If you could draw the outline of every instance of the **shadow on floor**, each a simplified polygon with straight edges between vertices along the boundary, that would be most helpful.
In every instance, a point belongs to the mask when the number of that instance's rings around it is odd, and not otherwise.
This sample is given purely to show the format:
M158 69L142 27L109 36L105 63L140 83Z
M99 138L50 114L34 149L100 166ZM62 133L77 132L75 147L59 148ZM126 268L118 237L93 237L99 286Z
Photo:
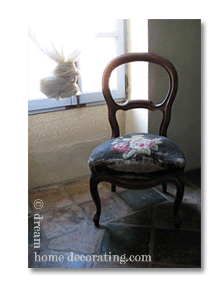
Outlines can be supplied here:
M116 193L111 193L110 184L104 182L99 184L99 189L102 205L102 210L99 229L95 227L92 220L95 210L95 205L91 198L89 188L89 179L85 178L77 181L32 190L29 194L30 203L33 210L29 222L29 268L36 268L163 268L201 268L201 218L200 214L201 204L201 178L199 170L186 173L185 178L185 191L183 200L179 211L182 219L181 229L176 229L173 225L173 219L172 215L175 192L174 186L168 183L168 193L164 195L161 191L161 187L137 191L133 190L125 190L117 187ZM35 208L34 204L36 199L42 199L43 205L42 209ZM41 218L38 225L35 221L34 214L39 214Z

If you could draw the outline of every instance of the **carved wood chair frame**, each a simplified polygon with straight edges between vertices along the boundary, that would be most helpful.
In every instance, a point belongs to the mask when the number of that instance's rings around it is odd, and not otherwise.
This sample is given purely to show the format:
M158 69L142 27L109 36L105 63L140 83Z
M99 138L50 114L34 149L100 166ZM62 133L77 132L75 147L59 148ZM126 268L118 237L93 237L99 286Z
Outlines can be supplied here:
M163 117L160 125L159 134L161 136L167 137L167 129L170 122L171 114L171 108L177 92L178 84L178 76L175 68L171 62L155 54L149 53L126 53L115 58L109 63L104 71L102 81L102 91L108 106L108 116L112 131L112 139L120 136L118 123L116 117L116 113L118 110L122 110L126 111L135 108L145 108L154 111L159 110L163 113ZM119 66L126 63L134 62L135 61L144 61L157 64L165 69L169 76L169 90L163 102L159 104L155 104L151 101L147 100L129 100L123 104L120 105L115 102L112 97L109 86L109 81L112 71ZM105 173L92 173L90 181L90 189L91 195L97 209L93 219L96 226L98 226L101 213L101 203L98 191L98 184L103 181L110 182L112 185L112 191L115 192L116 186L122 187L123 188L137 190L150 188L155 186L162 185L164 193L167 193L167 181L172 183L177 187L173 211L174 226L179 228L181 224L181 220L178 213L179 207L183 197L184 189L183 172L172 175L165 175L146 180L139 180L135 181L117 179L117 178Z

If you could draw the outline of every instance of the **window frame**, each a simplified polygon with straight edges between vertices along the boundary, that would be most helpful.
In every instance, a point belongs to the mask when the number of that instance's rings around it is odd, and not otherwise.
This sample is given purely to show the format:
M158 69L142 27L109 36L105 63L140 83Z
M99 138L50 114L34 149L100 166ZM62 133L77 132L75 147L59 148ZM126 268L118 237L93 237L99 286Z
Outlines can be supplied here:
M106 102L103 96L102 91L96 91L98 92L93 91L93 92L82 93L79 97L73 96L69 98L61 99L58 102L54 99L47 99L49 98L33 100L28 100L28 115L40 114L41 113L53 112L73 108L77 108L85 106L89 106L103 104ZM97 33L96 38L114 38L116 43L116 55L119 55L125 53L127 49L126 44L127 43L126 38L126 19L116 19L116 32ZM125 64L117 68L117 89L112 89L112 93L113 97L116 102L123 101L126 99L125 86L125 81L126 69ZM82 92L82 75L78 77L78 84ZM79 69L79 59L76 64Z

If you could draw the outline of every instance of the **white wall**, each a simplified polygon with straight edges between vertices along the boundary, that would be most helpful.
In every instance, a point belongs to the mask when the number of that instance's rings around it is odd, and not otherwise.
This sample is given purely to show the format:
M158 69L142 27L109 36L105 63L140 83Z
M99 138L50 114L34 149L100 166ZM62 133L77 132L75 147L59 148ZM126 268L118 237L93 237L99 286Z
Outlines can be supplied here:
M149 30L149 52L158 54L170 60L176 68L179 78L179 89L174 103L172 109L172 113L170 125L168 131L168 137L178 144L184 152L187 162L187 170L198 168L201 166L201 79L201 20L148 20ZM149 97L154 103L159 103L164 97L168 88L167 84L168 80L164 71L155 65L150 65L149 70ZM159 128L158 124L161 117L157 112L149 112L149 133L157 133Z
M148 100L148 64L143 62L132 62L128 67L128 78L129 82L128 95L128 100L137 100L139 99L144 100ZM127 21L127 40L128 44L127 46L128 52L148 52L148 24L147 19L134 18ZM148 111L145 109L133 109L125 112L126 121L125 133L140 132L148 132Z

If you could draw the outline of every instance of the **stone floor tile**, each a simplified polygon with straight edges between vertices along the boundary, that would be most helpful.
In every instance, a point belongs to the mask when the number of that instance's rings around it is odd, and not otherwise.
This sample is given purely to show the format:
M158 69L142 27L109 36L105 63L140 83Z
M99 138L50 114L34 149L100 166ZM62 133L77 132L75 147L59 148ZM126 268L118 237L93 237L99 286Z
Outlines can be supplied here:
M201 203L201 193L198 194L200 205Z
M65 188L66 190L69 194L77 203L81 203L86 202L92 200L92 198L90 192L90 183L88 178L86 179L84 179L78 182L73 185L66 186ZM98 186L99 195L102 197L106 197L104 196L109 193L108 189L101 183Z
M77 179L72 182L34 189L30 193L29 197L31 204L37 199L43 200L45 206L40 210L34 211L44 217L41 221L41 241L40 249L34 249L33 244L34 231L33 214L29 219L28 223L29 253L29 267L44 268L120 268L124 269L135 268L200 268L201 246L200 221L201 223L200 208L201 191L199 187L199 172L185 177L185 186L184 197L179 211L182 221L181 229L175 229L173 225L173 202L175 198L176 190L175 186L168 183L168 193L163 195L161 185L153 189L139 190L128 190L117 187L116 193L111 193L111 183L101 182L98 187L102 206L100 227L96 228L92 221L96 208L90 194L89 178ZM111 255L149 255L151 250L151 262L127 262L123 264L116 262L107 262L92 261L90 255L100 256L111 251ZM42 261L34 264L34 252L43 257ZM59 257L64 261L48 261L48 255ZM72 261L66 259L72 253L77 258ZM79 206L74 204L75 200ZM196 176L196 180L191 179Z
M201 189L194 185L189 182L185 182L184 195L183 199L188 199L190 198L190 194L192 194L192 195L199 191ZM176 193L177 190L175 185L171 183L167 183L167 193L163 194L171 201L174 201ZM160 185L155 187L158 191L162 192L162 185Z
M103 198L101 196L101 212L100 223L102 223L106 221L113 220L120 217L128 215L132 211L127 208L129 207L125 207L114 195L110 195ZM87 217L90 221L93 221L93 217L96 211L96 207L93 201L92 200L87 202L79 204L79 205Z
M119 262L109 262L105 261L101 262L102 261L94 263L93 264L92 268L96 268L96 269L100 268L105 269L127 269L132 268L130 264L131 263L126 262L128 263L123 263L123 264Z
M31 268L33 266L34 262L34 253L35 251L38 256L40 253L40 249L34 249L34 247L30 246L28 248L28 268Z
M200 187L195 185L194 183L187 181L186 182L186 178L184 183L185 183L184 195L185 194L187 194L192 193L198 190L200 191L201 189Z
M201 187L201 169L197 169L190 171L186 172L184 176L185 176L185 180L186 179L190 182L197 186L197 187Z
M197 204L198 203L197 200L196 193L189 193L191 194L184 195L182 202L183 203L193 204Z
M92 265L92 261L86 261L87 259L83 261L83 255L77 254L78 253L71 254L63 252L60 252L49 250L45 251L43 251L38 254L40 255L36 257L36 261L34 261L34 263L31 268L64 268L81 269L88 268Z
M80 209L74 205L71 205L71 206L48 212L48 213L43 214L42 227L43 230L47 238L51 238L55 237L60 236L67 233L83 224L85 222L85 218L84 217L80 211Z
M199 230L200 230L201 222L201 217L199 209L198 211L198 207L196 204L192 204L182 203L180 206L179 210L179 214L181 218L182 223L180 229ZM156 207L154 207L154 224L156 227L165 228L172 228L174 227L173 218L173 202L169 202L160 205Z
M78 228L74 231L73 231L68 234L51 240L49 244L49 249L63 251L76 251L80 253L87 253L92 254L94 251L97 245L97 243L102 232L101 230L96 228L92 225L83 224L83 225L78 226Z
M86 178L83 179L79 179L81 178L77 179L74 179L63 183L64 186L67 186L76 184L83 180L85 180ZM89 179L89 177L87 178L87 179Z
M33 205L30 203L29 198L28 196L28 218L29 218L33 217L34 211Z
M108 182L102 182L102 184L106 187L108 191L111 191L111 186L112 184ZM126 190L126 188L122 188L118 186L116 186L116 191L114 192L121 192ZM114 193L113 191L112 193Z
M34 219L32 218L28 218L28 243L29 245L33 243L34 243ZM40 235L42 236L41 233Z
M126 224L135 225L140 225L149 226L151 225L152 217L152 207L144 209L139 212L134 213L130 215L114 221L110 223L112 223Z
M200 232L189 231L181 230L177 230L159 229L155 231L155 238L154 247L153 262L158 262L168 264L183 264L196 266L200 267L201 263L201 237Z
M39 209L36 209L35 206L33 206L37 214L38 213L41 211L41 213L42 213L56 209L68 206L68 205L72 204L72 202L69 198L67 194L64 189L65 188L59 188L55 189L52 189L46 190L29 195L29 198L31 202L31 204L33 204L35 200L40 199L43 201L43 208Z
M122 199L131 209L135 211L143 209L148 207L168 200L164 197L153 189L146 189L144 190L128 190L118 193L115 194Z
M192 194L196 197L197 201L198 204L201 209L201 192L202 194L201 189L197 189L199 190L195 190L195 191L189 195L193 195Z
M109 254L114 255L118 255L123 257L122 255L126 254L126 257L130 257L132 255L136 256L137 255L148 255L149 253L150 229L146 227L141 227L121 225L111 224L103 226L104 234L97 254L100 255Z
M35 251L38 256L42 251L48 250L47 249L48 245L47 241L41 241L40 243L40 247L38 248L34 247L34 243L28 246L28 268L31 268L33 266L34 260L35 259L34 256Z
M29 194L33 194L39 192L43 192L48 190L60 188L61 185L63 185L59 183L57 184L53 183L55 184L46 185L46 186L35 187L29 190Z

